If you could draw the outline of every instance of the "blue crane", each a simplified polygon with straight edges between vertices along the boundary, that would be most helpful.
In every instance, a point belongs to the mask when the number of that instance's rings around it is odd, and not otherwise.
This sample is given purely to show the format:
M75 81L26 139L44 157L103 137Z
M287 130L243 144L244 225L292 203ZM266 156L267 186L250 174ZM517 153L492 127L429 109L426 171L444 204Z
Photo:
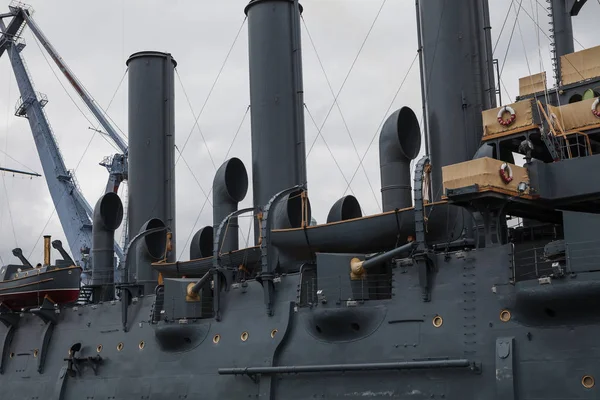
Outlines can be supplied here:
M9 13L0 14L0 57L6 52L10 60L21 96L17 104L15 115L28 119L51 196L57 213L75 262L88 272L91 268L92 218L92 208L82 194L77 184L74 173L67 169L44 109L48 101L46 96L35 91L32 81L21 53L26 45L20 36L27 25L46 50L86 105L121 152L105 159L99 164L106 167L110 174L105 192L117 192L121 182L127 178L127 144L110 123L104 113L57 52L32 18L33 10L28 6L19 2L13 2L9 7ZM121 264L125 261L121 247L115 241L115 252ZM12 18L6 26L2 18Z

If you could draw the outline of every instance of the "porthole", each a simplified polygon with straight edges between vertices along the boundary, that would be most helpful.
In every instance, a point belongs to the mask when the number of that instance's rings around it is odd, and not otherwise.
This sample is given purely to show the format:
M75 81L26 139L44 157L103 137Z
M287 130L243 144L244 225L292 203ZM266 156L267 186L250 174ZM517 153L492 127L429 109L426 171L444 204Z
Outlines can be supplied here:
M441 316L438 315L434 317L432 322L434 327L438 328L442 326L443 322L443 320Z
M140 341L138 346L141 351L145 346L145 342L144 341Z
M241 335L241 340L245 342L245 340L246 342L249 336L248 332L244 331Z
M213 343L217 344L217 342L218 344L221 338L219 334L215 334L217 335L214 335L213 339Z
M500 319L502 322L506 322L510 321L511 317L511 313L507 310L502 310L500 313Z
M586 375L582 378L581 384L587 389L594 387L595 383L594 379L592 376Z
M100 353L102 350L103 346L101 344L99 345L98 345L96 349L97 353Z
M37 358L39 352L38 349L34 349L33 354L34 358Z
M117 350L120 351L123 349L124 345L121 341L117 346Z
M274 338L278 331L277 329L273 329L270 334L271 338Z

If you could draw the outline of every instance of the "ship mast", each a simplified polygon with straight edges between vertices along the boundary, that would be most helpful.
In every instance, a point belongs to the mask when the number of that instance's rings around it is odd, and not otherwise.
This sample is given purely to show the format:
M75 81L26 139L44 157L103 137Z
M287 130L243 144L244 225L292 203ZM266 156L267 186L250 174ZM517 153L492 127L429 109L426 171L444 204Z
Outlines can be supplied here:
M551 19L551 36L554 40L551 44L552 47L554 75L557 85L560 85L561 70L560 57L574 52L574 41L573 34L572 17L577 15L587 0L548 0Z

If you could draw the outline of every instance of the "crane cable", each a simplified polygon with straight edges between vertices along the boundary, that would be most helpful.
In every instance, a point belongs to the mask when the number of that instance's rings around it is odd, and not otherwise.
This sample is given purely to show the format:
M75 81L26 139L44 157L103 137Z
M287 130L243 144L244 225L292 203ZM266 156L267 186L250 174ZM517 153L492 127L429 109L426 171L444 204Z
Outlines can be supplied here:
M92 126L96 124L90 120L90 119L83 111L68 91L60 79L52 66L49 61L45 53L42 49L37 39L34 34L34 40L48 66L64 91L80 113L88 122ZM115 145L112 140L109 140L105 135L100 136L111 146L119 153L122 151ZM116 123L110 117L107 112L100 107L98 102L94 101L103 112L106 117L111 120L116 128L123 133ZM121 83L127 73L128 69L126 69L123 77ZM114 100L114 94L113 97Z

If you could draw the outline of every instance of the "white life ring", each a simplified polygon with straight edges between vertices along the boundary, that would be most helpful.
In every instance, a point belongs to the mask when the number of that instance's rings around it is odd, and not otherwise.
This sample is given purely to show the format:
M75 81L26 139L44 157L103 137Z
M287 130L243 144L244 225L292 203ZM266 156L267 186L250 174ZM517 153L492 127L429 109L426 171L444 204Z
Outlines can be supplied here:
M599 118L600 118L600 111L598 111L598 107L600 103L600 97L596 98L591 107L591 110L594 115Z
M505 163L504 163L500 166L499 173L501 178L505 184L506 184L510 183L513 179L513 173L511 168L509 164Z
M497 120L501 125L508 126L514 122L516 118L516 115L514 109L509 106L503 106L499 111L497 116ZM510 118L506 120L502 119L505 112L509 112L510 114Z

